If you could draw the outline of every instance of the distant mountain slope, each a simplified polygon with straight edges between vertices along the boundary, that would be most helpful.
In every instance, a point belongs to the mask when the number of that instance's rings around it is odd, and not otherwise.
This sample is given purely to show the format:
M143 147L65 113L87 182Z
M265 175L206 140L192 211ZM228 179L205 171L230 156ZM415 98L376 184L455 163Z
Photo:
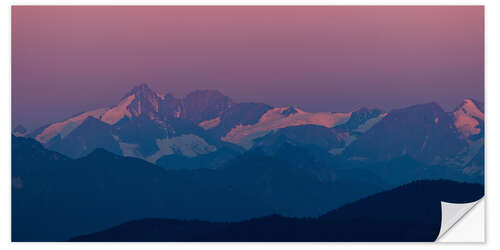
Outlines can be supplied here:
M84 120L82 124L68 134L68 135L61 139L58 134L58 140L53 142L52 143L49 148L62 153L68 156L75 158L81 157L86 155L98 148L105 148L109 151L116 154L122 154L119 144L113 137L113 128L109 125L91 116L89 116Z
M279 108L273 108L262 115L257 123L249 125L239 125L235 127L224 136L222 140L240 145L246 148L253 146L253 139L264 136L271 131L293 126L308 125L317 125L331 128L347 121L350 117L350 113L334 113L326 112L310 113L294 107L283 107Z
M467 164L474 158L476 158L476 162L481 162L477 157L484 157L484 145L485 127L484 118L485 120L484 111L484 103L482 103L472 99L465 99L462 104L457 107L451 114L453 118L455 126L459 132L460 138L466 141L467 145L466 151L456 157L453 161L453 163L464 167L464 173L471 175L482 174L484 167L484 158L481 165L476 165L471 169ZM483 150L483 154L479 153Z
M203 169L187 171L168 171L140 159L119 156L100 149L94 151L85 157L73 160L56 152L47 150L39 143L32 139L12 136L12 220L14 241L57 241L88 232L101 230L121 222L148 217L166 217L188 219L201 219L214 221L230 221L239 220L276 213L291 216L317 216L343 204L384 189L385 186L367 171L335 171L311 159L307 152L289 145L272 156L257 150L250 151L226 163L222 168L215 170ZM356 178L363 175L363 179Z
M332 155L340 155L344 149L361 135L383 119L387 114L377 109L373 109L361 108L351 114L346 122L332 128L320 125L309 124L294 126L287 126L276 130L272 130L263 136L258 138L253 139L253 147L261 147L267 150L273 150L273 148L278 148L284 143L288 143L308 148L312 151L317 151L328 152ZM288 113L290 115L298 113L297 109L288 109L293 110Z
M364 133L371 129L374 125L381 121L387 114L380 110L376 109L360 108L352 113L348 121L345 123L335 126L332 130L343 143L341 145L334 148L330 148L329 151L331 154L336 155L343 153L343 150L358 138Z
M366 124L366 130L370 128L367 127L370 126L370 120L372 120L374 124L377 121L373 119L375 119L383 114L384 114L382 110L376 109L361 108L358 110L354 111L347 122L339 125L334 128L343 130L352 131L353 131L357 129L363 130L362 126Z
M198 123L207 120L213 119L220 116L233 105L233 101L229 97L225 96L217 90L198 90L190 93L183 99L183 108L184 112L180 116L184 118L193 121L194 123Z
M302 125L300 126L291 126L280 129L274 132L271 132L265 136L254 140L255 144L254 147L275 148L279 148L282 144L287 143L300 146L315 147L327 151L333 148L342 146L343 143L336 133L331 129L323 126L313 125Z
M485 157L484 146L483 146L466 166L463 171L465 174L472 175L477 175L484 176L484 163Z
M17 136L23 136L28 132L26 128L23 125L19 124L12 130L12 133Z
M441 201L456 203L462 203L476 201L484 195L484 189L483 185L460 183L442 180L436 181L418 181L387 191L379 193L344 206L317 218L304 219L283 217L276 215L257 218L240 222L226 223L218 223L199 221L186 221L167 219L145 219L128 222L103 231L73 238L72 241L191 241L200 242L239 241L246 242L259 241L353 241L434 241L439 233L441 221Z
M217 138L220 138L227 134L230 130L238 125L251 125L257 123L262 115L272 108L271 106L261 103L238 103L231 105L231 107L220 116L214 119L205 121L199 125L212 132Z
M205 154L202 154L195 157L188 157L181 154L172 154L163 156L159 158L156 162L157 165L164 168L169 170L192 169L202 169L200 168L216 169L221 167L231 160L235 159L237 157L242 154L243 150L238 149L233 147L221 146L216 151Z
M388 115L360 137L345 149L344 154L346 157L379 161L389 160L401 156L408 155L420 161L431 164L437 164L449 158L453 158L466 150L467 145L465 141L461 140L450 116L445 112L435 103L429 103L391 111Z
M453 111L454 124L460 133L463 139L467 139L472 136L477 135L484 132L484 104L471 99L467 99Z

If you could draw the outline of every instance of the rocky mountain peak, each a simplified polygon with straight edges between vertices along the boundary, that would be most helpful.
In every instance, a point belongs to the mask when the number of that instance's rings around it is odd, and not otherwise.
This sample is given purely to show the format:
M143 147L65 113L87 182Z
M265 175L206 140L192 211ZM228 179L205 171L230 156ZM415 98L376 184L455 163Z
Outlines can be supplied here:
M183 118L188 119L194 122L198 123L202 121L207 120L213 119L221 115L225 111L231 107L233 103L232 99L224 95L220 92L216 90L197 90L190 93L185 97L183 99L183 103L184 111Z
M128 98L133 95L134 99L127 108L134 116L138 116L142 114L157 113L159 112L160 103L163 99L163 97L155 91L150 88L147 84L143 83L136 86L123 97L122 99Z

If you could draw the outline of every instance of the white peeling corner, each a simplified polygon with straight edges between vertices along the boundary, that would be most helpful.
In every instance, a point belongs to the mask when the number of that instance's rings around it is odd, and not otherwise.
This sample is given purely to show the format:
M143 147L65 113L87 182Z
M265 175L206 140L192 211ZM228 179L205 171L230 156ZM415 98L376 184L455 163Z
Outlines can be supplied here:
M484 220L484 213L480 213L480 216L473 219L477 221L472 222L472 224L468 223L468 228L463 228L468 232L462 232L466 235L470 236L474 233L478 237L466 239L462 237L457 238L452 235L448 235L448 231L449 232L454 234L455 228L451 229L457 224L458 225L460 220L483 199L474 202L466 203L453 203L441 202L442 217L441 222L441 226L439 235L436 240L436 242L480 242L484 241L484 223L481 222ZM479 209L484 209L482 205Z

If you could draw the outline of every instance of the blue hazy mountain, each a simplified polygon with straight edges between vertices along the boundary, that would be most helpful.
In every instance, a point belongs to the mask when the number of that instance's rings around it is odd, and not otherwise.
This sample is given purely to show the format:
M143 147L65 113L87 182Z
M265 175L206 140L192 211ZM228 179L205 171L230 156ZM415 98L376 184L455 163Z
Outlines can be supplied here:
M388 115L360 137L345 149L344 154L347 157L379 161L389 160L395 158L406 155L423 162L434 164L458 155L466 148L466 142L460 139L458 132L453 123L452 118L435 103L429 103L391 111Z
M353 112L348 121L335 127L337 129L343 130L352 131L358 128L362 125L364 124L371 119L375 118L383 114L383 111L379 109L371 108L372 109L363 107Z
M227 145L219 147L216 151L194 157L188 157L181 154L175 154L167 155L163 156L156 161L156 164L159 166L169 170L194 169L202 169L200 168L214 169L218 168L242 154L244 150L240 148L235 145Z
M239 125L249 125L257 123L262 116L273 107L262 103L235 103L220 116L220 122L215 125L207 129L209 131L217 137L220 138L227 134L229 132L235 127Z
M333 130L324 126L312 125L302 125L300 126L294 126L286 127L270 133L260 138L256 139L254 147L258 147L269 148L271 151L274 148L279 148L282 144L287 143L294 145L300 145L298 146L317 148L326 151L330 149L342 146L343 142Z
M215 221L234 221L277 213L286 216L317 216L343 204L384 189L385 185L367 171L362 172L336 171L327 168L320 163L306 164L309 160L307 152L288 145L273 156L258 150L254 150L244 153L217 170L167 171L162 168L137 158L123 157L98 148L85 157L74 160L54 151L47 150L39 143L32 139L12 136L13 185L12 192L12 201L13 241L57 241L88 232L97 231L125 221L149 217L164 217L186 219L201 219ZM295 153L293 158L282 159L291 152Z
M286 242L357 241L434 241L439 234L441 222L441 201L456 203L462 203L476 201L484 195L484 186L477 184L470 184L441 180L435 181L419 181L404 185L389 191L382 192L343 206L316 218L293 218L274 215L238 222L226 223L218 223L194 220L154 219L142 219L124 223L100 232L80 236L70 239L74 241L177 241L212 242L227 241L250 242L270 242L282 241Z
M23 125L19 124L12 130L12 133L15 135L21 136L27 133L28 131Z
M59 137L57 141L53 142L50 146L51 149L74 158L89 154L97 148L106 148L107 150L116 154L122 154L120 147L112 135L113 127L93 117L87 117L82 124L75 129L68 135L61 139Z
M198 90L190 93L183 99L183 118L190 120L197 123L207 120L213 119L221 115L230 108L233 102L229 97L225 96L217 90Z

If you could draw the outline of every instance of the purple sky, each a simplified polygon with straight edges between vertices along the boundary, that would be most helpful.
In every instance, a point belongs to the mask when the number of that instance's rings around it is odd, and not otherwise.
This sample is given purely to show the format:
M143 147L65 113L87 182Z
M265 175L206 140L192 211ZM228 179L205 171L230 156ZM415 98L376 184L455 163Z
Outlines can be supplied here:
M436 101L449 111L465 98L484 99L484 26L483 7L12 7L12 117L14 125L21 123L27 127L32 128L63 119L75 113L95 108L113 105L134 85L145 82L160 93L170 92L179 97L195 89L216 89L238 101L257 101L275 105L296 104L308 111L351 111L362 106L378 107L388 110L414 104Z

